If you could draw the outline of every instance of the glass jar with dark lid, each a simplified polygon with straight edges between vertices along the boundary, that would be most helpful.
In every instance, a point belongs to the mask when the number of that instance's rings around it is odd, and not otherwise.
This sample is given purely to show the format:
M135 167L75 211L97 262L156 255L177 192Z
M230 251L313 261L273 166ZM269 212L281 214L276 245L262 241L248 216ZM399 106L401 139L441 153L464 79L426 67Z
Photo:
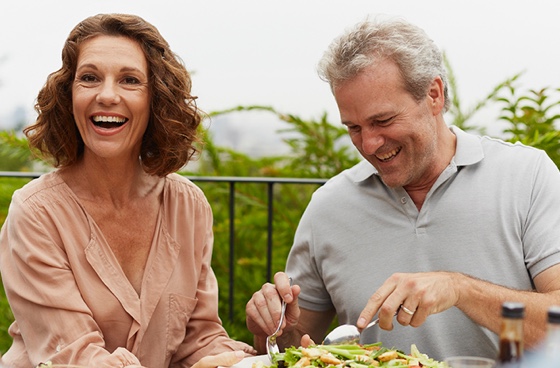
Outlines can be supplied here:
M525 307L523 303L515 302L505 302L502 306L502 317L504 318L523 319L524 317L525 311Z
M560 324L560 306L558 305L554 305L550 307L549 307L548 311L547 318L549 324Z
M502 367L519 367L520 365L523 354L523 321L525 314L525 306L523 303L515 302L506 302L502 304L502 312L501 310L502 321L500 333L500 337L499 354L498 359Z

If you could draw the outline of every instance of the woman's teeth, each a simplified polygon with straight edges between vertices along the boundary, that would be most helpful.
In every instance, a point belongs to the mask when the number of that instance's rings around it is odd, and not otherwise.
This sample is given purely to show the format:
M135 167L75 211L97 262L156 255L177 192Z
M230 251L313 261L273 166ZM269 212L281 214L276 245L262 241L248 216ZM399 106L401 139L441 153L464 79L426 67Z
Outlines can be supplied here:
M95 116L91 119L96 123L123 123L127 120L125 118L113 116Z
M92 119L95 125L106 129L119 127L127 121L127 119L122 117L112 116L93 116Z

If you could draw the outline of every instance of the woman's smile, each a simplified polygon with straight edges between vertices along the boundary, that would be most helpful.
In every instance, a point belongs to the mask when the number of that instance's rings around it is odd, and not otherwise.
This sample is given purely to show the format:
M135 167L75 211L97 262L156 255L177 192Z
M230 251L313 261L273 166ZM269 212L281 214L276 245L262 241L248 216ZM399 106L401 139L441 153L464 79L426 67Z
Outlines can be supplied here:
M93 115L90 120L92 124L94 131L98 134L104 136L110 136L118 134L124 130L129 120L129 119L121 116L111 115Z

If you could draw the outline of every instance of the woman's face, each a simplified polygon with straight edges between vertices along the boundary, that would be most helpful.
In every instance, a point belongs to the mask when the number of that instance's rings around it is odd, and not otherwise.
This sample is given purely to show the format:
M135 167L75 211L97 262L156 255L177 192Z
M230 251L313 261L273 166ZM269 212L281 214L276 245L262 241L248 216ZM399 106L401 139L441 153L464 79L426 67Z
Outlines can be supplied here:
M85 145L84 157L94 157L113 160L126 159L138 160L142 137L146 129L150 114L150 95L148 85L148 63L144 54L137 42L125 37L100 35L86 41L80 46L75 79L72 88L73 116Z

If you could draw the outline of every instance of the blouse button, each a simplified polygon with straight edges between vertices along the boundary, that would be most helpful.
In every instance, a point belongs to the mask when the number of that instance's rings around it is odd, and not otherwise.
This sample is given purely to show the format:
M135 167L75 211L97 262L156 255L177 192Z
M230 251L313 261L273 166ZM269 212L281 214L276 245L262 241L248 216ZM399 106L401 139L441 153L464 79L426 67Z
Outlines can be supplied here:
M406 204L407 202L407 198L406 197L402 197L400 200L402 204Z

